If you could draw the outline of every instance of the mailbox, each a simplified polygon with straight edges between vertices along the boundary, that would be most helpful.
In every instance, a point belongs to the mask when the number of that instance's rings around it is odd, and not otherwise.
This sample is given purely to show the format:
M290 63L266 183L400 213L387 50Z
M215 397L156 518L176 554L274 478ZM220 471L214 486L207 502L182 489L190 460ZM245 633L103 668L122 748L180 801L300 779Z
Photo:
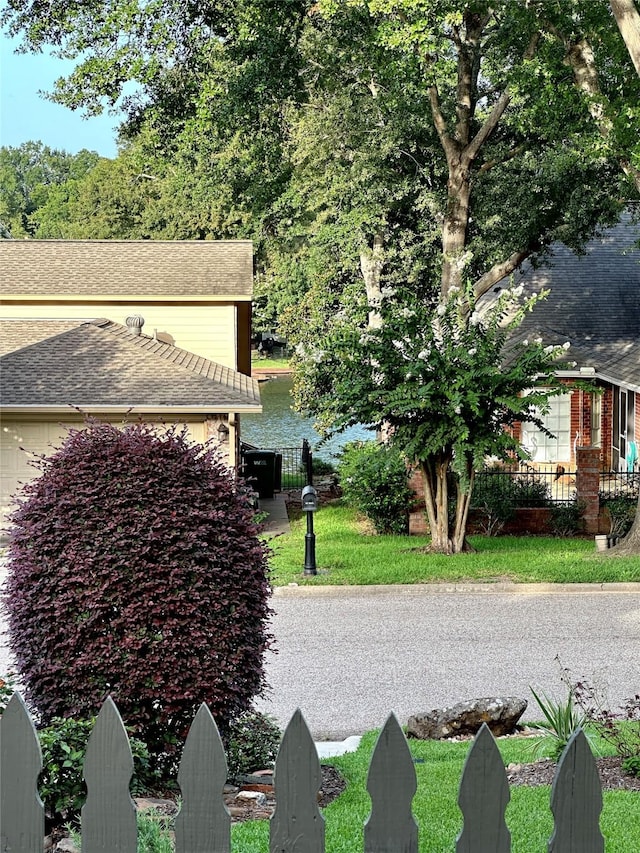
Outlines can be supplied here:
M318 509L317 490L312 486L308 485L303 488L301 498L302 496L302 510L305 512L313 512Z

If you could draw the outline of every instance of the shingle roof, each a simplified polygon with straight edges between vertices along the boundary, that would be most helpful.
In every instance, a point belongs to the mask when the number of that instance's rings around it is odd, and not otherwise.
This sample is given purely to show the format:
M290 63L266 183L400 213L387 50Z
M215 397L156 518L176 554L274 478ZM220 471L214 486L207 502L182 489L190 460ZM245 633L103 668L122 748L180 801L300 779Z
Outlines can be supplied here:
M253 250L251 241L208 241L8 240L0 240L0 295L73 297L118 296L130 295L169 298L204 297L247 301L251 298L253 285Z
M74 327L33 343L27 343L0 358L0 397L3 408L64 408L70 405L85 409L110 408L158 411L167 408L206 412L261 411L259 387L256 380L182 349L143 335L136 337L124 326L102 319L75 323ZM17 331L10 326L15 323L25 332L28 324L36 327L26 341L30 341L52 329L52 321L23 321L1 320L0 335L15 340Z
M627 211L617 224L589 242L584 255L576 255L561 244L555 245L549 264L536 269L527 264L514 278L514 285L523 284L527 294L549 289L551 293L527 315L518 333L519 338L542 337L545 343L557 345L569 341L571 345L566 358L576 362L576 371L581 367L593 367L602 378L640 391L640 250L637 245L640 235L640 226ZM511 286L511 282L505 279L488 299L496 298L498 288Z

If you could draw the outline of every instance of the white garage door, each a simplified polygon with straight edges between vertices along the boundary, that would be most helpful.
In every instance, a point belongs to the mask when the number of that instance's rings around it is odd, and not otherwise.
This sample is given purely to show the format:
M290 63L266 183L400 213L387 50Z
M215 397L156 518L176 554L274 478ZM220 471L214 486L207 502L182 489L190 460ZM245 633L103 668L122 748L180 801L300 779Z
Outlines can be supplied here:
M38 470L28 463L37 455L49 455L63 442L69 427L82 427L82 421L72 424L57 423L49 421L11 421L3 419L0 426L0 531L6 527L6 521L12 505L12 497L21 490L21 485L39 475ZM204 422L187 422L190 438L197 442L203 442L205 438ZM116 424L122 425L122 415Z
M19 491L22 484L38 476L38 470L29 464L35 455L48 455L58 446L66 434L65 424L46 422L26 423L2 420L0 435L0 510L3 526L11 504L11 497Z

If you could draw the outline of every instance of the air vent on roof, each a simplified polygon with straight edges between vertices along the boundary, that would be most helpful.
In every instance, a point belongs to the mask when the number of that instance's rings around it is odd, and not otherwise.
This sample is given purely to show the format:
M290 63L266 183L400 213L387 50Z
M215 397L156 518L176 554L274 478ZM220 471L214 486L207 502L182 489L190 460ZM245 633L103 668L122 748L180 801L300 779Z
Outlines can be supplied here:
M127 317L125 322L131 334L135 336L140 336L142 327L144 324L144 318L140 315L137 314Z

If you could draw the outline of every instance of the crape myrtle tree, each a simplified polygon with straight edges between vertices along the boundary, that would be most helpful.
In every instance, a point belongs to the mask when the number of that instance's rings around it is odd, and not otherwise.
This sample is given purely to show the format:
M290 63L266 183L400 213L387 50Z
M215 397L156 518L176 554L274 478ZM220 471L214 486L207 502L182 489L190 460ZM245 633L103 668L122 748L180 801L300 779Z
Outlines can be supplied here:
M146 742L160 770L169 769L200 704L206 701L223 730L265 687L263 655L270 641L267 623L270 615L266 544L259 538L248 490L235 477L213 446L190 443L185 430L173 426L162 432L142 423L122 428L90 420L85 429L71 430L57 452L36 462L41 475L26 484L11 519L6 597L10 643L29 698L44 725L57 716L85 719L95 715L108 694L114 698L126 723Z

